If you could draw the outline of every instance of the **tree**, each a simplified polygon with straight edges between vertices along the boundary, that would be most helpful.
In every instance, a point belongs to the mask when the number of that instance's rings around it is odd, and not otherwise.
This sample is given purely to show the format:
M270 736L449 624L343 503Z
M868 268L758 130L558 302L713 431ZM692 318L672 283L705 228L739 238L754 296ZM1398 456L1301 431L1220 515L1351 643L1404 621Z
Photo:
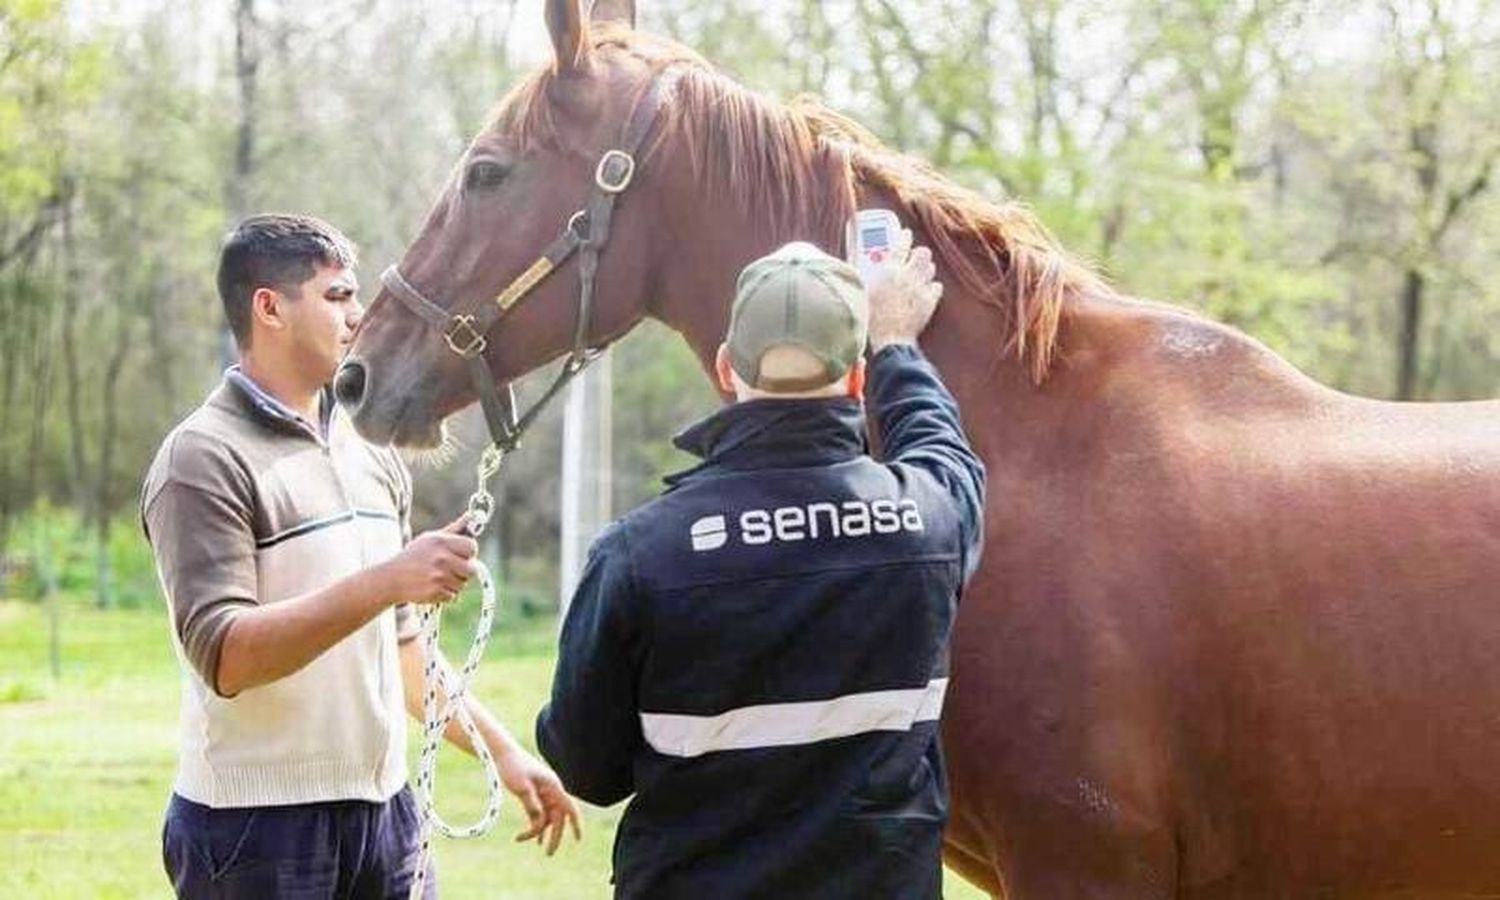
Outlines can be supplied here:
M1440 362L1462 338L1465 323L1493 308L1495 294L1484 274L1497 263L1493 242L1476 238L1500 165L1500 109L1493 100L1500 87L1500 31L1493 1L1459 12L1438 2L1382 2L1373 21L1383 34L1363 64L1318 72L1313 85L1291 112L1310 153L1322 167L1340 212L1324 260L1352 267L1366 284L1383 286L1394 298L1391 313L1367 315L1366 329L1373 339L1383 333L1390 342L1388 391L1406 401L1439 392L1472 395L1494 389L1494 375L1472 386L1455 383L1442 389ZM1446 306L1446 313L1433 330L1433 306ZM1332 103L1330 97L1354 98L1355 107ZM1470 344L1470 350L1493 358L1493 351Z
M0 0L0 573L4 572L11 519L18 508L29 506L40 493L34 476L47 434L37 419L45 414L51 391L47 376L54 314L45 250L77 198L77 181L67 168L72 135L99 86L104 69L101 45L71 36L62 4L53 0ZM34 400L27 427L15 427L22 413L17 403L28 391ZM28 453L31 460L24 470L15 462Z

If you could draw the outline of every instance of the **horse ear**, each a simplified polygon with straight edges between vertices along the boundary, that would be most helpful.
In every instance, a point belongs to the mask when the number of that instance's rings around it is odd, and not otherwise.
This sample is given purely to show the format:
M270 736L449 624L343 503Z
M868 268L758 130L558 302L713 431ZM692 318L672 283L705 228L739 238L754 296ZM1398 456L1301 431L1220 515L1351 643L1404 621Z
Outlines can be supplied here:
M634 0L594 0L590 17L594 21L614 21L623 23L633 28L636 21L636 10Z
M568 71L579 66L587 45L587 27L580 4L581 0L546 0L545 19L553 43L555 58L554 69L559 72Z

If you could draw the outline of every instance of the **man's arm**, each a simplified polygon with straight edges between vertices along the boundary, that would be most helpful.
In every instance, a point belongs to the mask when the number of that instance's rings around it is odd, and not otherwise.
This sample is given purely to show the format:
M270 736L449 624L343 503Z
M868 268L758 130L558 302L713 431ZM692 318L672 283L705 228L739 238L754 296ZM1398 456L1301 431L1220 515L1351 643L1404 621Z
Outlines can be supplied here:
M974 572L982 550L985 473L983 464L970 447L961 425L958 405L915 343L933 316L942 292L928 248L920 247L907 253L911 234L904 231L901 245L869 285L870 318L869 335L871 359L866 390L870 412L878 427L885 459L918 467L933 476L953 498L959 511L966 575Z
M255 558L255 542L248 504L235 490L236 479L216 470L222 467L210 455L213 448L195 444L171 450L191 456L184 463L195 482L168 479L149 495L142 514L185 657L208 686L225 697L294 673L396 601L442 602L454 595L469 575L468 560L477 549L470 538L456 534L425 534L392 560L313 592L271 604L259 603Z
M576 839L582 837L578 810L551 769L531 755L484 705L469 693L462 700L463 707L472 718L495 762L503 784L521 803L527 815L529 825L515 836L518 842L535 838L544 843L549 856L556 850L567 827L571 827ZM400 642L400 654L406 710L415 720L425 722L425 660L422 641L417 637ZM470 755L478 755L469 736L455 716L448 724L443 736L447 741ZM457 675L440 651L438 660L439 702L446 696L446 686L457 683Z
M422 722L425 716L425 658L420 637L400 642L400 654L406 710L412 718ZM464 707L472 717L492 754L498 760L504 755L525 751L511 733L478 701L467 694L464 699ZM477 755L468 734L455 716L448 724L443 736L445 740L470 755ZM438 664L438 674L444 686L455 683L457 676L447 658L440 652ZM439 691L440 704L445 693L444 689Z
M472 573L472 560L477 552L477 542L462 532L462 518L443 529L422 534L391 559L344 578L325 588L276 603L236 609L223 639L217 671L217 691L227 696L292 675L387 608L400 602L441 603L454 599Z
M573 794L591 803L606 807L633 793L633 758L642 742L635 689L639 654L636 626L630 613L634 595L623 525L616 524L607 529L594 544L569 607L560 640L560 649L550 702L539 714L536 730L538 748Z

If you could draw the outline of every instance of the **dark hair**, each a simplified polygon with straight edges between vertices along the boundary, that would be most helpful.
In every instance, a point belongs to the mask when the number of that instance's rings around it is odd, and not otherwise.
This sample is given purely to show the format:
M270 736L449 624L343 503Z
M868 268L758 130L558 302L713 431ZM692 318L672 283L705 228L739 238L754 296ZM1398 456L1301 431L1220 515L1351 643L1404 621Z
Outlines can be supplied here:
M240 348L248 347L251 333L251 298L257 289L269 287L289 296L297 296L299 286L314 276L317 267L352 267L356 262L356 250L351 241L332 225L310 216L267 214L244 219L226 237L221 248L217 278L217 287L229 326Z

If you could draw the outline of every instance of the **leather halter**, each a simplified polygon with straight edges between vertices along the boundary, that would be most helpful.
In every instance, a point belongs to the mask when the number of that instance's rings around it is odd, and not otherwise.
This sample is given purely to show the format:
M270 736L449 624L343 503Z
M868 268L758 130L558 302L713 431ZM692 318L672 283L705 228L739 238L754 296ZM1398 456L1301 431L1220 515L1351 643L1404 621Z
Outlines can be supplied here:
M624 128L619 147L603 153L594 171L594 182L587 205L570 216L561 235L544 249L541 256L502 290L491 302L481 301L450 311L424 296L393 265L381 275L382 284L410 310L440 332L449 349L465 361L481 404L494 448L507 452L517 447L524 432L559 391L603 352L603 347L589 347L588 332L600 252L608 241L616 199L629 187L635 173L637 155L660 112L662 75L656 76L638 100ZM580 294L572 348L560 372L544 394L518 419L513 390L508 383L502 397L484 357L489 330L552 272L562 265L575 251L579 252Z

